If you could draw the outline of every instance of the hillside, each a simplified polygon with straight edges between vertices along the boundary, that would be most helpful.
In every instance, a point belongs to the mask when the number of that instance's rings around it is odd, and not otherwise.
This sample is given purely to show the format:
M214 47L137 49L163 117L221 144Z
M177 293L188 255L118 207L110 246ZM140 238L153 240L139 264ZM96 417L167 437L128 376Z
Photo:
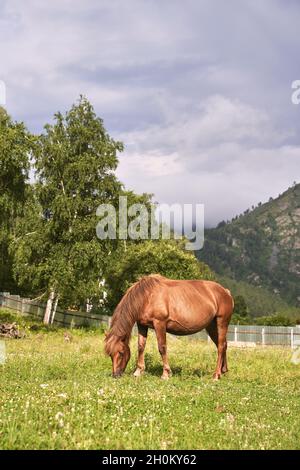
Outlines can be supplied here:
M262 288L266 288L292 305L300 306L300 184L295 185L275 199L270 199L268 203L260 204L255 208L248 210L243 214L234 218L231 222L221 222L216 228L206 230L204 248L197 254L198 258L207 263L219 275L228 277L238 281L243 281Z

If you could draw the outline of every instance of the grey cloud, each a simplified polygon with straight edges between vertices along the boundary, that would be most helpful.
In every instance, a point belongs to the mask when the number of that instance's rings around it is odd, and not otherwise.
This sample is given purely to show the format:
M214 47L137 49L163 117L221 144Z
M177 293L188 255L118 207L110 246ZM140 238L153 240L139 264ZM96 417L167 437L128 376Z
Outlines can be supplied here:
M126 184L137 190L155 192L156 200L172 202L206 202L206 222L212 224L229 217L258 201L274 196L300 176L300 129L299 125L300 107L291 104L291 82L300 78L298 62L300 6L298 1L268 0L260 2L234 0L228 1L167 0L160 2L153 0L89 0L85 1L55 0L47 3L36 0L0 0L0 48L1 60L0 79L5 81L7 88L7 108L15 119L23 119L32 130L39 131L57 110L65 111L83 93L90 99L112 135L125 141L126 151L120 158L119 174Z

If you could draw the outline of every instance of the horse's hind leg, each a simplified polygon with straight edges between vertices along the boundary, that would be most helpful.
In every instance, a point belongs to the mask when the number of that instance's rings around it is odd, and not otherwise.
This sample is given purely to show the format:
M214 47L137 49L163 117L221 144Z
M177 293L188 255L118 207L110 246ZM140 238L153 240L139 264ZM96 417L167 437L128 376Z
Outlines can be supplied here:
M145 368L144 352L146 344L148 331L148 327L143 326L139 324L138 325L138 356L137 367L134 373L134 377L138 377L144 372Z
M223 362L222 368L222 372L223 374L227 372L228 372L227 354L227 339L225 342L225 348Z
M163 364L163 373L161 377L163 379L168 379L172 374L171 369L168 362L167 352L166 335L166 323L161 321L155 321L154 323L153 321L155 331L157 338L159 352L162 358Z
M221 317L217 317L209 324L206 330L210 337L217 347L218 351L218 355L216 371L215 370L214 377L215 379L219 379L222 373L226 373L228 371L227 364L227 353L226 355L227 347L227 340L226 340L228 325L226 321Z

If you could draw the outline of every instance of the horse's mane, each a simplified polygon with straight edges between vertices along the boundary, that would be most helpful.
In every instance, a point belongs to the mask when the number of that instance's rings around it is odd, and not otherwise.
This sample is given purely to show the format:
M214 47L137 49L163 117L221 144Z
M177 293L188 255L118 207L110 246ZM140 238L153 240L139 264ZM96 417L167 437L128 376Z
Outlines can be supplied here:
M111 323L111 327L105 338L105 350L106 354L111 355L115 348L116 344L121 338L128 342L130 338L132 329L134 324L137 320L139 311L143 308L148 297L149 292L165 278L157 274L147 276L143 277L135 283L128 289L116 308L112 317Z

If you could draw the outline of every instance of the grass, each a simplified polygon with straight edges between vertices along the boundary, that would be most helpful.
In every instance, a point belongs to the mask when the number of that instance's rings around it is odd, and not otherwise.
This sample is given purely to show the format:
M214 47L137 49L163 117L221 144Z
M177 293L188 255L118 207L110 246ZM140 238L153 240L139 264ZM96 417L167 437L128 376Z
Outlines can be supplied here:
M71 341L65 341L64 330L31 332L28 328L26 339L6 340L7 359L4 365L0 365L1 382L0 389L0 449L300 449L300 366L291 364L291 350L283 348L229 349L229 360L230 372L218 382L211 381L217 353L213 346L197 340L168 337L170 362L173 367L173 377L168 381L160 380L161 364L153 334L149 338L146 357L147 373L137 380L132 376L136 353L136 338L132 338L132 357L124 377L118 380L111 379L111 360L103 355L103 334L97 331L71 330Z

